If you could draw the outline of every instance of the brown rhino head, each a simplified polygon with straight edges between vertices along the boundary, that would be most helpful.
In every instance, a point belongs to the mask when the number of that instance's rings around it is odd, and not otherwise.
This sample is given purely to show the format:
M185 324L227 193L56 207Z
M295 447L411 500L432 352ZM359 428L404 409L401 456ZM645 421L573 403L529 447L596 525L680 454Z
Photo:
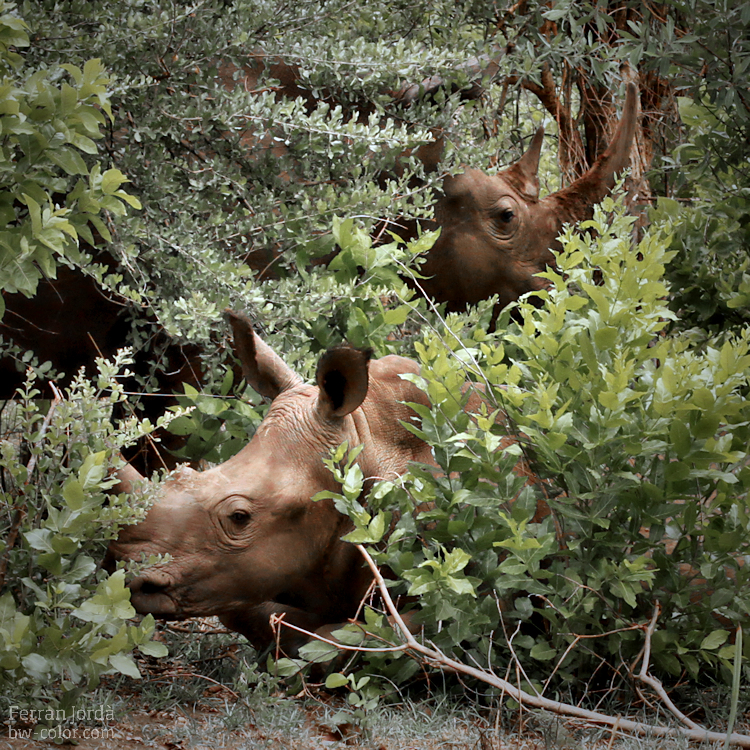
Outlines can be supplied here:
M319 491L338 489L322 459L346 440L350 447L363 445L358 461L366 477L385 477L403 474L410 460L430 460L426 446L399 423L413 418L415 413L401 402L427 402L423 393L398 376L419 371L415 362L393 355L369 362L369 354L344 346L323 354L318 366L315 385L306 385L253 331L247 318L227 311L246 381L271 403L268 413L250 442L229 461L201 473L184 467L164 483L144 522L123 529L108 551L108 564L152 554L169 553L171 561L148 569L130 584L132 602L137 611L171 619L216 615L259 647L270 643L269 614L284 613L288 621L311 630L352 616L371 579L354 547L339 540L349 527L349 519L338 513L330 500L314 502L310 499ZM126 488L132 473L128 468L121 477ZM285 647L295 649L295 639L287 636Z
M534 275L555 264L552 250L560 248L557 238L565 224L592 218L594 205L602 200L614 186L615 175L627 166L637 118L637 91L635 85L629 83L622 118L609 146L586 173L568 187L540 200L537 174L544 128L537 131L527 152L512 166L491 177L475 168L445 179L442 196L437 202L435 212L436 222L441 228L440 238L428 253L420 272L428 277L420 283L426 294L439 302L446 302L450 312L498 294L498 310L528 292L537 291L546 286L546 281Z

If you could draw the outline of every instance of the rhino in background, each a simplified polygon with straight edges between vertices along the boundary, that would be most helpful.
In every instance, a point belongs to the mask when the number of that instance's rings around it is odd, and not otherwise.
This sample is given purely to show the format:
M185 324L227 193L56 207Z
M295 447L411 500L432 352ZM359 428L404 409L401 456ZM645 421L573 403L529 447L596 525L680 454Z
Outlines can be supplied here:
M573 223L591 218L594 206L609 194L615 183L615 175L627 167L637 121L638 106L636 85L630 83L628 87L622 117L608 147L587 172L569 186L540 200L537 174L544 129L538 129L528 150L515 164L493 176L476 169L467 169L462 173L445 179L442 196L438 199L435 210L435 222L442 229L439 239L427 254L419 273L427 277L419 283L426 294L438 302L446 302L448 311L459 311L467 306L498 294L498 304L495 313L524 294L546 288L547 281L534 275L554 265L553 251L560 248L557 238L566 223Z
M325 352L319 361L315 385L307 385L255 334L247 318L227 310L244 376L250 385L272 404L253 438L236 456L216 467L199 473L185 466L162 485L161 492L143 523L123 528L109 549L104 566L111 569L118 560L140 560L142 555L170 553L171 562L149 568L130 584L132 604L138 612L174 620L194 616L218 616L226 626L244 635L259 649L273 641L269 615L283 613L287 621L311 631L352 618L373 577L354 546L340 540L350 527L350 520L336 510L331 500L313 502L311 498L322 490L336 491L339 487L321 460L346 440L350 446L364 445L357 460L366 478L393 478L405 472L410 461L434 463L429 447L400 424L417 416L404 402L428 403L424 393L399 375L420 372L416 362L393 354L371 362L369 353L344 346ZM283 627L281 647L292 653L305 639ZM139 474L128 466L121 474L121 491L126 491Z

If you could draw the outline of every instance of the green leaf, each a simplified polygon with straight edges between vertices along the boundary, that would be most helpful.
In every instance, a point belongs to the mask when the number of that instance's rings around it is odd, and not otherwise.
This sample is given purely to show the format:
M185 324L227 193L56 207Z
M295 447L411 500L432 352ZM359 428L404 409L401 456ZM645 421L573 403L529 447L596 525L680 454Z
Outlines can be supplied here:
M304 660L299 659L295 660L287 658L281 658L275 661L269 654L268 661L268 668L269 672L283 678L290 677L299 673L306 664Z
M446 576L444 580L448 587L459 595L477 596L474 587L470 581L464 578L457 578L453 576Z
M145 643L140 644L138 648L143 654L157 658L163 658L169 655L168 647L163 643L155 641L150 641Z
M599 329L594 332L594 341L599 349L610 349L614 347L618 340L619 332L616 328L610 326L606 326Z
M76 108L78 104L78 91L65 82L63 82L61 86L60 113L63 115L67 115L73 112Z
M338 655L339 650L333 645L316 640L313 640L299 648L299 656L310 662L319 663L324 663L332 660Z
M384 322L388 325L394 326L403 325L408 317L411 308L407 305L402 305L396 308L386 310L383 315Z
M26 540L33 549L45 552L54 552L51 543L51 537L52 533L50 529L32 529L24 534Z
M62 147L63 148L48 149L46 155L53 163L60 167L69 175L88 175L88 169L84 161L80 155L76 150Z
M130 655L120 653L110 655L108 660L110 665L118 672L134 679L140 679L141 677L140 671Z
M76 582L81 580L92 574L96 570L97 566L96 562L90 557L84 554L79 554L76 558L72 567L66 572L66 580L72 582Z
M538 642L531 649L530 654L532 658L542 661L549 661L557 657L557 650L545 642Z
M385 513L381 511L370 522L368 529L371 543L376 543L380 541L385 533L387 520Z
M124 182L128 181L128 179L120 170L112 168L105 171L102 176L101 183L101 189L103 193L110 195L115 193Z
M21 661L25 669L32 678L46 680L51 671L52 666L49 660L40 653L31 653L21 657Z
M729 636L729 632L722 630L715 630L705 637L700 644L700 648L704 650L716 650L726 642Z
M326 688L331 689L342 687L349 684L349 680L344 674L338 673L332 673L327 676L325 682Z
M70 478L65 484L62 491L63 497L68 507L74 510L78 510L82 508L85 501L85 493L80 481L74 478Z
M91 138L82 135L78 133L71 133L70 138L70 142L79 149L85 153L93 155L98 155L98 150L96 144Z
M694 429L694 433L697 438L702 439L710 438L714 436L718 430L721 424L721 418L719 415L711 414L704 414L700 419L698 423Z
M667 464L665 468L665 476L668 482L674 482L686 480L690 475L690 466L687 464L680 461L672 461Z
M679 459L683 459L689 454L691 447L691 438L690 433L684 423L676 419L672 423L670 430L670 438L675 450L676 454Z
M71 76L74 80L79 87L83 81L83 72L77 66L70 64L61 64L60 67L67 71Z
M119 198L127 203L133 208L138 210L142 209L142 204L140 200L136 197L125 192L121 190L115 191L115 196Z
M23 197L29 210L29 217L31 220L31 229L33 236L37 237L41 234L43 226L42 224L40 204L29 195L24 192Z

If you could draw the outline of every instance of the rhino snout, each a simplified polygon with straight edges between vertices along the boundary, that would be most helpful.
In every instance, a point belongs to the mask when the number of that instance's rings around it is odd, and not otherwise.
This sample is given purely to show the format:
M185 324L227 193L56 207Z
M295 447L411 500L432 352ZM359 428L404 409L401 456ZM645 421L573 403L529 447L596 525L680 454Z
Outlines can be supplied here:
M134 578L128 586L131 592L131 603L139 614L152 614L156 616L173 616L178 613L178 609L170 593L172 583L170 578L166 573L155 571Z

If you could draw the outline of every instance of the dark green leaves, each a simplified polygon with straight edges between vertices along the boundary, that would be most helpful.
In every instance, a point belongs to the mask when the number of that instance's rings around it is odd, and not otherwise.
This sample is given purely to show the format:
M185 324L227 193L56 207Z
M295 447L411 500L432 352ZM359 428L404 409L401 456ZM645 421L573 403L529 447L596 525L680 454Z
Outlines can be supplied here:
M62 71L44 69L28 72L23 69L18 55L7 50L7 44L26 48L25 24L19 19L7 15L0 17L0 48L5 55L0 64L3 75L0 85L0 206L0 290L34 295L40 277L55 278L58 261L80 263L79 237L94 245L92 226L106 242L112 237L101 219L104 211L123 216L127 205L138 208L139 202L119 188L126 178L118 169L108 169L102 174L99 163L86 157L98 157L97 139L102 138L101 128L112 115L107 86L110 82L99 60L88 60L81 69L71 64L62 65L70 80L60 80Z

